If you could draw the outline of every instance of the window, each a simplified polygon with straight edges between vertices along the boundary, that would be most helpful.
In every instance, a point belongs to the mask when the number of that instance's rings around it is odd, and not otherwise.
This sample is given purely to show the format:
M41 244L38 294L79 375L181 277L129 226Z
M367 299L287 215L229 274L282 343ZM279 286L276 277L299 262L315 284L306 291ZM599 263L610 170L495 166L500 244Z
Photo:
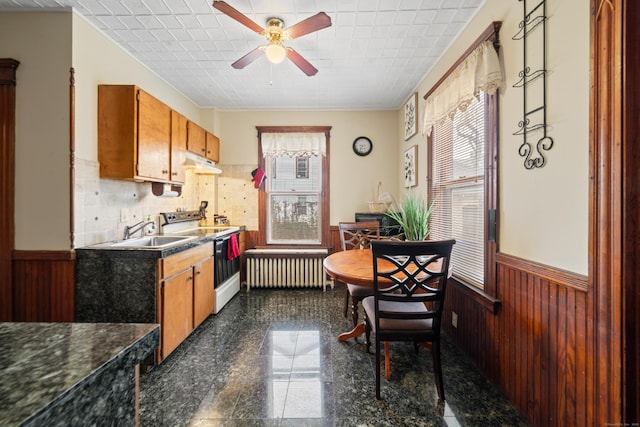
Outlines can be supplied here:
M423 128L428 137L429 169L429 199L437 205L430 222L430 238L435 240L452 238L456 239L451 258L454 279L478 291L477 295L485 296L488 303L494 304L496 292L496 261L497 245L496 240L498 116L498 89L503 83L500 63L496 51L497 35L500 25L494 22L430 91L425 96L426 101Z
M322 175L321 158L317 156L309 157L293 157L274 155L267 155L274 160L267 163L277 168L278 174L276 178L270 178L272 174L270 168L265 171L267 175L265 189L268 195L267 224L267 243L276 244L319 244L322 239L320 227L320 220L321 212L319 208L322 185ZM306 165L303 172L300 168L301 163Z
M299 179L308 179L309 177L309 157L296 157L296 178Z
M437 207L432 216L430 237L434 239L455 238L456 242L452 255L452 262L455 266L454 275L463 281L483 289L485 274L484 230L485 218L485 150L486 138L485 119L486 95L481 92L478 99L474 99L464 112L457 112L454 117L434 126L431 139L432 155L430 195Z
M265 170L266 178L259 195L260 210L259 215L260 245L326 245L329 239L329 217L328 171L329 127L298 127L258 127L260 160L259 165Z

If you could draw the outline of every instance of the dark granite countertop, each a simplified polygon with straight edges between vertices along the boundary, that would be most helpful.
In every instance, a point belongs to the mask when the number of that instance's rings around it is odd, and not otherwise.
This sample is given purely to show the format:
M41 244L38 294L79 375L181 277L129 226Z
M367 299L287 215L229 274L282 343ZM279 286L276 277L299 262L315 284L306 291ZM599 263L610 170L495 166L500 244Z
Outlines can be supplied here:
M146 259L155 259L164 258L194 247L207 243L231 233L245 230L245 226L224 226L230 230L219 232L213 232L210 228L221 228L219 227L200 227L178 233L171 233L165 235L176 236L189 236L195 238L173 245L160 248L147 248L119 246L112 246L112 242L105 242L78 248L75 249L77 257L124 257L133 258L141 260ZM166 234L158 234L161 236Z
M57 407L72 399L79 414L65 413L70 421L96 404L87 399L87 395L95 394L97 399L108 399L110 394L119 393L112 381L102 384L104 390L90 381L94 377L104 377L110 370L121 371L125 365L132 368L157 347L159 340L159 324L67 323L0 323L0 424L4 426L23 425L36 425L46 420L51 420L47 412L61 412ZM82 395L83 399L78 399L75 394Z

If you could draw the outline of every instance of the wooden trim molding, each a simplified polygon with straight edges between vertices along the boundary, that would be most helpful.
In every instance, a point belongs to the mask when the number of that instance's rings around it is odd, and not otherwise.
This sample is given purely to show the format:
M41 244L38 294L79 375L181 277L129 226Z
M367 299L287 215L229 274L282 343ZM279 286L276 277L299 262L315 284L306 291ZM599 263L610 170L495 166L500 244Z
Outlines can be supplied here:
M640 45L640 1L626 1L623 25L625 30L623 43L622 98L623 111L622 118L624 149L624 171L623 178L624 197L622 217L623 221L623 263L621 280L624 304L622 321L624 353L622 378L624 379L623 404L623 423L629 425L640 422L640 355L638 351L640 347L640 300L640 263L640 189L640 143L640 77L640 57L637 53Z
M15 59L0 58L0 192L0 321L12 321L12 253L15 243L15 226L14 221L15 201L15 120L16 86L17 69L20 63Z
M71 261L76 259L75 251L69 251L65 250L55 251L56 250L48 251L17 250L13 250L13 259L23 261L45 261Z
M322 178L322 207L321 218L322 240L319 246L325 247L330 245L330 226L329 222L330 204L330 136L331 126L256 126L258 133L258 167L265 169L265 164L262 150L261 137L263 133L292 133L296 132L305 133L324 133L326 138L326 154L323 160L324 164ZM266 217L267 201L266 192L260 187L258 197L259 206L258 217L258 227L260 234L257 246L266 246L266 232L267 228Z
M552 267L506 254L500 253L497 256L497 263L508 267L514 269L522 271L526 271L528 275L536 276L547 281L554 283L554 285L571 288L581 292L586 293L588 288L588 277Z
M75 71L72 66L70 69L70 86L69 90L70 112L70 122L69 161L69 221L70 233L69 237L70 241L70 249L75 248L75 221L74 217L75 207Z
M636 53L639 43L637 26L638 0L607 1L591 0L591 100L589 110L590 169L589 202L589 276L588 311L591 322L587 352L591 360L587 370L590 410L589 419L596 425L625 425L625 418L635 412L624 399L638 387L637 378L623 378L624 373L630 366L625 354L637 359L637 348L624 349L625 332L624 317L637 312L637 307L632 308L633 312L625 313L625 293L632 295L637 292L637 283L629 280L637 271L637 225L638 218L637 195L637 161L638 115L638 99L633 97L635 105L626 103L627 95L638 89L637 75L627 73L639 70ZM629 423L637 423L639 418L633 418ZM627 114L635 111L629 121Z

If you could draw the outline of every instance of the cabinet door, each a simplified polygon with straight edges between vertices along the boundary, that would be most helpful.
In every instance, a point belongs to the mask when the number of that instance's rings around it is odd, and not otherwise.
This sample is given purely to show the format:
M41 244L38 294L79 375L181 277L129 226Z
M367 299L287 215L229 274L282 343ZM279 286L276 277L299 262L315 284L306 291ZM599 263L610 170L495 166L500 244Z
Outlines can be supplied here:
M190 268L171 278L164 281L162 287L162 298L161 341L162 350L161 355L162 359L166 358L193 330L193 269Z
M169 181L171 126L171 109L165 104L140 89L138 95L138 142L137 146L138 162L138 177L161 181Z
M206 157L211 160L215 162L219 162L219 156L220 142L218 137L214 135L207 131L206 136Z
M194 310L194 328L201 324L213 311L214 305L214 264L213 257L211 257L194 265L194 298L193 302Z
M187 125L187 149L201 156L206 157L206 131L201 127L194 123L189 121Z
M185 179L185 154L187 146L187 118L175 111L171 111L171 166L170 170L171 176L170 178L171 182L184 183Z

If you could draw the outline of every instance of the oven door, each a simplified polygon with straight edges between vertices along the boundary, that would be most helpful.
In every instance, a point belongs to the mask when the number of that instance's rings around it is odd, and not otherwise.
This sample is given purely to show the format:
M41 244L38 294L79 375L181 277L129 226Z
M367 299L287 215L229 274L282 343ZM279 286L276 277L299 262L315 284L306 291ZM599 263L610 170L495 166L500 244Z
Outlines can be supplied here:
M218 287L239 271L240 265L240 258L238 257L231 260L228 259L230 236L232 234L215 239L215 245L214 260L215 264L214 279L214 288ZM231 233L236 235L237 240L237 233Z

